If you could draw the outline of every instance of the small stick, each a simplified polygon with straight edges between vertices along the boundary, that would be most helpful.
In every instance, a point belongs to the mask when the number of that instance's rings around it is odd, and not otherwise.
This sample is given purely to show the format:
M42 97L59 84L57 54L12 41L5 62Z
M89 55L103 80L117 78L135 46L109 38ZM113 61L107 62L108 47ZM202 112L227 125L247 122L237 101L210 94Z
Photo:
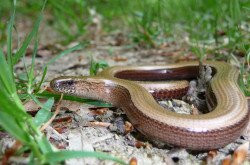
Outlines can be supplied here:
M63 96L63 94L61 94L61 96L57 104L56 105L56 109L53 115L40 129L40 131L42 131L46 129L52 122L55 118L59 112L60 110L60 106Z
M103 122L93 121L95 122L88 122L87 126L88 125L89 126L93 126L104 127L108 127L112 124L111 123Z

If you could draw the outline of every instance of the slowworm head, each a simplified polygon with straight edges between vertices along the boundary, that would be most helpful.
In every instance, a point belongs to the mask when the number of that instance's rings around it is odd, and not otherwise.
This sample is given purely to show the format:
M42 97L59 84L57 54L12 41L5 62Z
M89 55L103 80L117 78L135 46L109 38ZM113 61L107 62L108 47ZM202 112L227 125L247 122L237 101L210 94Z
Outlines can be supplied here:
M50 82L50 86L54 91L62 93L71 94L75 92L76 88L76 86L77 82L75 78L71 77L60 77L55 79L54 79Z
M100 94L103 90L105 83L99 78L83 77L85 76L80 77L72 76L63 76L65 77L60 77L52 80L50 83L50 87L56 92L63 93L67 95L70 95L80 97L95 98L99 98Z

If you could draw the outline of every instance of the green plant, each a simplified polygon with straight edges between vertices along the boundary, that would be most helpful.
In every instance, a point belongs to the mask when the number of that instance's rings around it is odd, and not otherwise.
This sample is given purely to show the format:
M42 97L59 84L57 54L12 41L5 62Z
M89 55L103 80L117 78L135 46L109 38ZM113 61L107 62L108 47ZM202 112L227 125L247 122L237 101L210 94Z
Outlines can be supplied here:
M103 61L100 61L96 62L91 56L91 62L89 72L91 76L96 75L99 69L103 69L107 67L108 67L108 66L107 62L102 60Z
M244 61L242 66L241 64L240 71L240 75L239 84L242 90L246 96L250 97L250 49L248 49L246 57L245 56L245 61ZM246 65L244 64L245 62L246 60Z
M0 111L0 125L11 135L20 141L27 148L23 152L29 149L33 152L32 153L29 158L31 162L36 162L36 159L43 163L45 159L43 155L44 154L54 151L52 147L43 134L39 131L39 127L35 125L31 116L26 113L21 101L18 96L13 71L13 58L11 48L11 43L12 26L13 28L15 9L10 20L8 27L8 43L7 62L1 49L0 51L0 98L5 98L0 101L1 106Z
M85 32L86 31L85 27L87 23L87 18L85 17L87 13L86 10L85 1L71 1L67 0L61 1L56 0L54 1L49 1L48 6L54 18L60 18L58 19L54 19L54 23L57 28L55 28L65 36L66 40L62 42L67 43L71 41L76 39L77 37L82 36Z
M128 20L134 29L133 40L138 43L144 42L150 46L151 47L156 47L162 43L161 39L163 39L163 29L165 26L165 24L162 24L162 8L163 3L159 0L155 0L151 1L145 0L147 1L135 1L133 5L137 6L128 10L131 10L131 18L133 19L128 19Z
M111 160L121 164L126 164L122 161L107 154L97 152L79 151L59 151L54 147L52 145L40 130L41 125L49 120L52 115L51 109L54 102L54 98L50 97L45 104L40 103L36 97L40 92L40 88L45 76L47 65L44 69L42 79L36 84L34 71L35 65L35 56L37 51L38 43L37 34L42 17L42 13L40 15L31 32L18 49L16 53L13 53L12 48L12 31L14 23L15 13L15 7L16 1L13 1L13 13L7 27L7 55L5 56L1 48L0 51L0 97L3 99L0 99L0 126L21 143L20 148L17 148L16 154L20 155L29 153L28 158L29 164L56 164L64 160L72 158L76 158L93 157L103 159ZM27 48L30 44L32 39L35 40L31 66L28 68L24 62L26 70L26 75L24 78L16 77L13 67L22 58L24 58ZM28 113L27 114L20 98L23 100L32 99L39 105L41 106L41 109L33 119ZM76 46L69 50L62 53L61 56L74 50L80 48L80 46ZM3 158L2 162L7 163L7 159ZM46 1L44 1L42 12L45 7ZM51 64L54 60L52 58Z

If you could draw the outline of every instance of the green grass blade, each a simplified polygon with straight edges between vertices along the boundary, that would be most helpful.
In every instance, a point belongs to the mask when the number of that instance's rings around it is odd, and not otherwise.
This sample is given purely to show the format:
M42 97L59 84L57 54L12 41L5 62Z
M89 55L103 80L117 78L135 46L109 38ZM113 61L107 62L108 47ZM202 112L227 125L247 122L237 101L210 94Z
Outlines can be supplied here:
M38 40L36 35L36 40L34 46L33 54L32 56L32 60L31 67L27 73L28 74L27 78L28 76L28 84L27 93L30 94L32 93L32 88L35 75L34 75L35 59L37 53L38 45Z
M34 122L36 126L40 126L44 123L46 122L51 118L52 114L51 109L54 103L54 98L49 98L47 101L38 112L35 117L34 120Z
M4 57L2 50L0 48L0 99L1 97L0 102L1 107L7 107L3 109L0 109L11 115L14 115L14 117L19 118L23 118L27 117L27 115L21 102L16 92L15 82L14 81L12 76L11 71Z
M43 74L41 79L34 91L34 93L40 92L39 91L40 89L42 84L44 81L45 77L47 73L47 67L48 69L47 64L43 69Z
M1 49L0 50L0 85L1 83L0 87L0 91L4 91L3 90L10 94L14 93L16 90L16 89L13 78L11 69L10 68L11 66L7 64L6 60L5 59L4 55Z
M91 157L96 158L108 160L110 160L123 165L125 165L127 164L123 161L117 158L111 156L104 153L98 152L97 152L79 151L59 151L57 152L46 153L45 157L47 161L47 162L51 163L55 163L66 160L66 159L79 158L87 158Z
M22 126L20 126L17 122L13 117L13 116L10 115L2 111L0 107L0 123L1 127L2 127L9 133L14 137L21 141L25 143L28 143L30 139L29 138L26 132L24 131L23 130Z
M28 114L26 113L24 108L20 100L16 94L10 95L12 94L9 94L4 91L0 90L0 107L0 111L2 111L9 114L10 115L14 118L20 120L25 120L28 116ZM0 85L1 87L1 83Z
M230 0L229 3L230 13L231 17L235 24L238 24L241 20L241 11L240 7L239 0Z
M35 103L41 107L45 108L47 111L50 111L50 108L46 107L48 106L45 106L37 99L35 95L31 94L29 95Z
M83 48L88 44L86 43L82 44L79 44L63 51L59 54L53 58L48 62L46 66L52 64L53 63L60 58L76 50L79 50Z
M36 163L34 155L31 151L31 154L29 156L29 160L28 165L32 165L37 164L37 161Z
M7 56L8 64L11 69L11 72L13 76L13 63L12 59L13 61L12 56L12 31L14 23L15 13L15 7L16 1L14 0L13 3L14 7L13 8L13 13L7 26Z
M42 141L37 142L40 144L38 144L43 153L48 153L53 151L53 147L45 136L43 136L41 140Z
M30 44L31 41L36 34L37 36L37 34L40 24L41 21L43 16L44 15L40 14L31 32L32 33L29 33L28 37L25 39L20 49L16 52L14 57L13 60L13 64L16 64L20 59L20 58L24 56L26 52L26 50Z
M247 53L247 57L246 58L248 67L250 68L250 48Z
M108 67L108 63L106 61L102 60L97 62L91 57L91 62L89 72L90 75L92 76L97 74L99 69L103 69L107 67Z
M112 107L112 105L111 104L100 101L95 100L87 99L71 96L64 95L63 98L63 99L68 100L75 101L79 102L93 105L103 107ZM41 93L37 93L36 96L37 97L44 98L48 98L53 97L58 100L58 98L59 100L61 95L59 94L52 93L45 91Z
M26 50L30 44L31 41L35 35L37 35L41 21L43 17L43 11L45 7L47 0L45 0L43 4L42 10L38 17L32 30L24 41L20 49L16 52L14 57L13 58L13 64L16 64L20 59L20 58L24 56L26 52Z

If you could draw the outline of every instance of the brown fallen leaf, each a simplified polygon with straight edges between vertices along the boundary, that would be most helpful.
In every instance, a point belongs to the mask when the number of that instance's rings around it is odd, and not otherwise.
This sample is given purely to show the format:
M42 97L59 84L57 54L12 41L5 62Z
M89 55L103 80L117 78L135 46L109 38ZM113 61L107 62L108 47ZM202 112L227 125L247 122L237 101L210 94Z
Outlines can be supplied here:
M124 133L127 134L133 131L134 129L133 125L129 122L127 121L125 121L124 128Z
M73 119L72 118L71 116L64 116L66 117L62 117L56 118L52 121L55 122L59 122L57 123L61 122L64 122L71 123Z
M137 165L138 163L137 164L137 159L134 157L132 157L129 162L129 165Z
M239 165L241 164L246 160L248 152L249 146L249 142L247 142L243 144L238 147L234 152L233 156L233 160L232 165Z
M93 126L104 127L108 127L112 124L111 123L103 122L94 121L92 122L88 122L87 126Z
M67 126L61 124L61 123L57 125L54 125L53 127L57 132L61 134L67 132L67 131L69 127L70 126L65 125Z
M227 156L226 157L222 162L222 165L230 165L231 163L231 159L232 161L231 155L229 155Z
M7 165L8 163L9 158L14 155L19 148L21 148L22 144L20 141L15 141L15 143L9 148L5 151L3 157L2 155L2 159L1 164L3 165Z
M116 62L123 62L128 60L128 59L123 57L117 56L116 56L112 59Z
M217 151L215 150L211 150L213 151L209 151L206 159L206 164L212 164L213 159L217 156Z
M92 111L90 112L94 115L102 115L106 113L108 113L106 112L110 109L106 107L92 107L94 108L90 108L88 109Z
M136 140L135 143L135 147L138 148L143 148L141 147L146 148L148 145L149 144L138 140Z

